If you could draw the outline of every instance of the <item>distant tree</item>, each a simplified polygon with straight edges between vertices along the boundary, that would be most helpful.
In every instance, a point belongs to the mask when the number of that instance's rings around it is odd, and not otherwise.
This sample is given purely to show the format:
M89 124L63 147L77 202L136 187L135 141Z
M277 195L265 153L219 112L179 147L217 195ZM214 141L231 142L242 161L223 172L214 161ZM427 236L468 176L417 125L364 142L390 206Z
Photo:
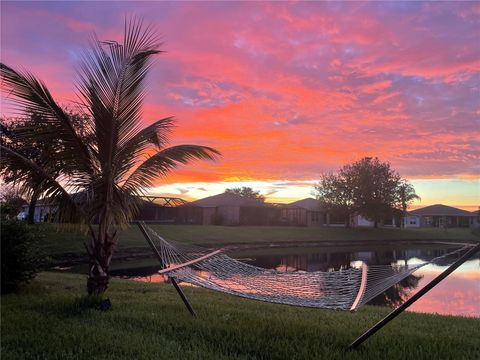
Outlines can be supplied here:
M401 179L399 174L395 170L391 169L390 164L386 162L382 162L377 158L372 158L366 157L355 163L347 167L346 172L350 175L354 191L354 198L358 208L358 214L374 221L374 227L377 227L379 222L387 215L391 216L396 204L397 192Z
M86 248L89 258L87 289L90 295L102 295L107 288L110 278L110 264L118 240L119 228L127 226L138 211L139 196L157 180L179 166L197 159L215 159L219 154L218 150L198 145L185 145L167 146L174 121L169 117L158 120L147 126L143 126L142 104L145 98L146 78L154 56L161 53L159 39L153 28L134 18L125 20L123 43L111 41L104 42L92 37L90 48L83 53L79 71L78 91L80 104L88 115L85 135L75 128L71 118L57 103L44 83L28 72L15 70L1 62L0 69L3 91L8 94L17 107L31 109L40 115L42 125L40 134L35 127L27 129L22 136L32 142L40 138L43 143L60 144L58 150L51 152L52 162L28 158L9 143L1 144L2 162L19 171L21 182L41 184L43 196L58 205L57 219L66 222L82 222L88 224L91 236ZM86 197L80 204L72 199L71 192L82 192ZM61 173L56 177L56 161L62 161Z
M366 157L360 160L342 167L337 174L332 174L323 176L315 187L316 196L323 205L329 209L344 211L347 216L357 213L374 222L374 227L378 227L378 223L387 215L392 215L398 199L398 189L401 182L401 178L399 174L391 168L389 163L382 162L377 158Z
M421 200L421 198L417 195L413 186L406 179L402 179L398 185L397 192L396 191L397 197L397 206L402 212L402 216L401 227L405 227L405 219L407 215L407 211L409 206L416 200Z
M33 110L27 109L24 116L20 118L0 120L0 135L1 143L26 158L34 161L38 164L56 179L61 175L72 175L64 170L69 168L65 163L66 159L57 156L62 150L63 144L61 138L48 138L41 135L52 130L50 124L42 118L42 114ZM28 223L33 223L35 208L38 199L44 191L45 182L42 178L35 175L30 168L25 167L21 164L15 162L1 161L0 175L5 183L14 185L21 190L22 195L30 199L27 218ZM85 141L91 141L86 138L88 133L87 126L89 120L88 115L68 109L64 109L64 113L70 120L74 128Z
M238 188L227 188L224 193L231 193L239 195L243 197L257 200L263 202L265 201L265 197L258 191L253 190L251 187L242 187Z
M345 218L345 223L346 227L350 227L350 218L357 209L355 202L354 204L353 190L344 174L340 173L338 174L325 174L321 176L319 183L315 185L314 190L316 197L320 202L322 207L326 209L330 214Z
M1 188L0 195L0 219L15 219L21 210L23 205L27 204L27 201L23 198L22 193L17 187L7 185L3 184Z

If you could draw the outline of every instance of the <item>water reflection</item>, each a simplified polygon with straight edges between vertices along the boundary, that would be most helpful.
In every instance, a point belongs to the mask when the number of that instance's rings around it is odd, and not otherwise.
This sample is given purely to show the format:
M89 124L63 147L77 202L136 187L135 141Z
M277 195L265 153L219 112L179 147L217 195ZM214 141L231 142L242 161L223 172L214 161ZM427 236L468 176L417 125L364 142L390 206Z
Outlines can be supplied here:
M361 249L354 251L338 248L333 249L329 248L302 249L296 248L276 250L277 254L271 255L264 255L265 250L239 254L244 262L264 268L285 272L291 272L336 271L360 266L363 262L369 265L411 265L415 263L427 261L454 250L451 246L437 245L403 249L377 249L373 251ZM466 263L409 309L415 311L480 317L480 254L476 258ZM446 267L428 265L400 282L369 302L369 304L396 307L402 303L442 271ZM165 282L166 276L155 274L159 267L146 267L134 269L117 270L114 275L132 278L142 281L155 282Z
M409 298L413 290L417 288L420 282L423 278L422 274L419 276L412 274L407 277L395 285L388 289L382 294L376 297L367 303L370 305L375 305L388 306L393 308L399 306Z

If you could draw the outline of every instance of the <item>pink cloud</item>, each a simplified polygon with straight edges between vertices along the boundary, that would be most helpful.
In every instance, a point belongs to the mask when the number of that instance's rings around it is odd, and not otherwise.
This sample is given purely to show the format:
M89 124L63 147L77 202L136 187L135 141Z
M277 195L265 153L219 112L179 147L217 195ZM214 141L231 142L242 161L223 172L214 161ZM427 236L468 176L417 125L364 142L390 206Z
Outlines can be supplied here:
M392 85L392 81L390 80L382 80L384 81L380 81L366 84L360 87L360 91L364 92L365 93L373 93L381 91L388 89Z

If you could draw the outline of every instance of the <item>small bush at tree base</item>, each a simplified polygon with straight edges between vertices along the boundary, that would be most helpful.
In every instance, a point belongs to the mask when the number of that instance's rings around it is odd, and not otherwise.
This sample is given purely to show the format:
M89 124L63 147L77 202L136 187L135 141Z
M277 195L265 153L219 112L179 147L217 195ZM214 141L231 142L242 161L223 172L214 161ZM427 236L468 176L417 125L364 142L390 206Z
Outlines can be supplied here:
M38 245L41 235L39 231L34 229L21 221L2 219L1 224L1 294L13 292L17 290L21 283L27 283L33 279L37 273L45 264L45 256L39 249Z

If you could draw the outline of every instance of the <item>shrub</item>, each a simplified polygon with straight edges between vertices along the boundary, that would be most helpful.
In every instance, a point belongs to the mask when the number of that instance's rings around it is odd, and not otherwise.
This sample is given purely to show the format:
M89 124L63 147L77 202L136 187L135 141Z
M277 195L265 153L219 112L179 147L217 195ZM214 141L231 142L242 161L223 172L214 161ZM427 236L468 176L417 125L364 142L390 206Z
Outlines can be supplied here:
M2 219L1 224L1 294L15 292L22 283L27 283L33 279L37 273L46 263L44 253L38 248L38 243L41 237L39 230L32 227L21 221Z

